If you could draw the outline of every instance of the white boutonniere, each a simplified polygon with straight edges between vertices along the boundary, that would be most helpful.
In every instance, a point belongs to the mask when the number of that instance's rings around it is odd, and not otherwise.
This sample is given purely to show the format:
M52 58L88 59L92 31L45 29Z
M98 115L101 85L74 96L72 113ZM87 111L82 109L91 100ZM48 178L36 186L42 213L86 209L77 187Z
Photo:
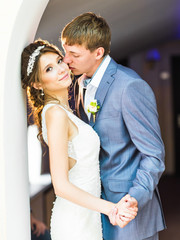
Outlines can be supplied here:
M95 98L94 100L90 102L90 103L87 107L87 111L91 113L93 116L93 122L95 122L96 117L96 113L99 111L100 107L100 106Z

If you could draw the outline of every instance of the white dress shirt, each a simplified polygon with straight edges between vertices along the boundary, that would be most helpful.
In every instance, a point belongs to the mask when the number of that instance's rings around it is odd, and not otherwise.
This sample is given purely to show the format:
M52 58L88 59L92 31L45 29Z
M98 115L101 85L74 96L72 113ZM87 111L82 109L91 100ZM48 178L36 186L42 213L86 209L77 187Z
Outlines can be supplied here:
M84 101L85 111L90 121L91 112L90 114L87 110L87 106L91 103L90 102L94 100L97 89L104 74L110 62L111 58L108 54L103 60L98 68L94 74L93 74L91 82L87 85L85 94Z

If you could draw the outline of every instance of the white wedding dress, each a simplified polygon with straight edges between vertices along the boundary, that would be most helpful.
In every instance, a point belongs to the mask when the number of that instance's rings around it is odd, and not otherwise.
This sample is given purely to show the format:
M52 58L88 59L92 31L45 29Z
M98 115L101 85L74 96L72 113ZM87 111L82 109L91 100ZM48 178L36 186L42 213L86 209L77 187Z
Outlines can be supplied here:
M45 113L48 108L54 105L58 105L60 107L65 110L68 116L71 120L78 128L78 135L71 140L68 144L68 156L76 160L76 164L73 168L69 170L69 181L73 183L73 184L87 192L88 192L95 196L100 198L100 190L101 188L100 183L99 160L100 141L98 136L91 126L85 123L77 117L72 113L68 111L60 105L56 104L47 104L44 108L42 112L42 132L44 140L48 145L47 138L47 133L45 119ZM56 196L56 198L52 212L51 221L51 236L52 240L102 240L102 230L100 213L82 207L60 197L61 196Z

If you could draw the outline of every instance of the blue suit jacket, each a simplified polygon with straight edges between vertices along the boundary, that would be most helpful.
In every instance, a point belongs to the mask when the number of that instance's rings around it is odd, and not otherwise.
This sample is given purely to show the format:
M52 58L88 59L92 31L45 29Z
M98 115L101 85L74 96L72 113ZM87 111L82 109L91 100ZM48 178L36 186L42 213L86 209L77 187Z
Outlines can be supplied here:
M139 209L137 217L125 227L121 229L120 227L111 225L107 216L102 215L103 235L105 240L115 240L119 239L126 240L138 240L146 238L165 228L165 223L157 185L162 174L165 168L164 163L164 146L161 137L155 98L151 89L147 83L143 80L132 70L116 63L112 59L103 77L97 90L95 98L100 102L100 109L96 116L95 124L91 116L90 124L99 135L101 143L100 160L100 164L102 187L102 198L117 203L122 197L128 193L137 200ZM81 107L79 113L84 114ZM83 115L83 119L87 122L87 118Z

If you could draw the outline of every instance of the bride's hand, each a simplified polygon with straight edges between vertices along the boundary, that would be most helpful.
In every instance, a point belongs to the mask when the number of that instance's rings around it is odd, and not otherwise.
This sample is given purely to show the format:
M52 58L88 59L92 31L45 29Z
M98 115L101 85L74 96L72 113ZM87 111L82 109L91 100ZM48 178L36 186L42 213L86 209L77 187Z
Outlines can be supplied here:
M110 221L112 225L118 225L122 228L125 226L132 220L136 217L138 210L138 204L136 200L136 199L133 198L128 194L124 197L116 204L114 209L112 209L108 215Z

